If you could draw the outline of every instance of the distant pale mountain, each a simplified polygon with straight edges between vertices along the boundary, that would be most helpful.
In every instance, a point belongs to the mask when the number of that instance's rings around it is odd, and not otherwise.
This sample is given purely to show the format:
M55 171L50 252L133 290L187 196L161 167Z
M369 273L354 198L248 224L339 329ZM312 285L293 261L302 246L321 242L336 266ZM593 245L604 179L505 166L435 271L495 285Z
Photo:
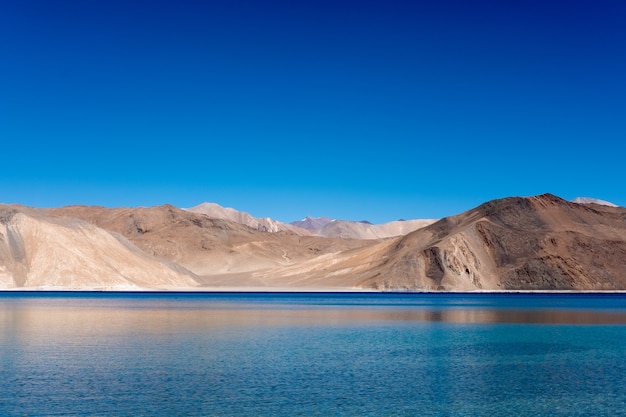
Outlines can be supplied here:
M380 239L398 236L406 234L435 222L437 220L426 219L394 221L382 224L373 224L367 220L357 221L335 220L325 217L321 217L315 218L308 216L300 221L291 222L290 224L311 231L314 235L323 237L349 239Z
M616 204L603 200L593 198L585 197L578 197L574 199L573 198L572 202L580 204L594 204L607 206L612 207L618 207Z
M302 228L307 230L316 231L323 228L324 226L333 221L333 219L326 217L318 217L316 218L308 216L303 219L303 220L291 222L290 224L297 227Z
M368 221L352 221L336 220L326 217L320 217L316 218L308 216L304 220L292 222L288 224L268 218L257 218L245 212L241 212L232 208L226 208L214 203L204 203L186 210L190 212L205 214L210 217L227 220L248 226L260 231L276 233L282 231L288 231L300 235L312 235L331 238L354 239L379 239L403 235L430 224L436 221L431 219L418 220L398 221L381 224L373 224Z
M275 233L282 231L289 231L301 235L305 235L310 234L303 228L277 221L270 218L258 218L253 216L248 213L239 211L232 208L226 208L214 203L206 202L191 208L187 209L187 211L204 214L210 217L228 220L251 227L257 230Z
M347 239L380 239L404 235L426 226L435 222L437 220L425 219L419 219L417 220L397 221L380 224L374 224L367 222L360 222L336 220L329 223L315 231L316 235L327 237L337 237Z

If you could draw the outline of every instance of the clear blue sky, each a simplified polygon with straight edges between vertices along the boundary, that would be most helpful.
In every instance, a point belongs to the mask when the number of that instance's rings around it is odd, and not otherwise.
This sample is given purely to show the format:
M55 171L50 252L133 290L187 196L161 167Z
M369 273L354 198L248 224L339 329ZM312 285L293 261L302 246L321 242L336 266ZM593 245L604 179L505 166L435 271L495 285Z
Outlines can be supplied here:
M626 1L506 1L237 1L62 1L0 0L0 201L44 207L77 204L116 206L147 206L169 203L184 208L208 201L288 222L308 215L380 222L398 219L438 217L459 213L493 198L550 192L568 199L589 195L626 206Z

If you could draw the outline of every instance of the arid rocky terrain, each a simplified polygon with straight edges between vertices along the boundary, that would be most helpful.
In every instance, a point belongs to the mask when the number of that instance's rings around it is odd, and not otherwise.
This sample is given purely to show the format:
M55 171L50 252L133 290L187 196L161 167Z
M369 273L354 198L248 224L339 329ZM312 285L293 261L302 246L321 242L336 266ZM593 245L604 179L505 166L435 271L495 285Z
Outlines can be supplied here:
M12 205L0 205L0 289L184 290L245 289L316 290L442 291L557 290L626 290L626 208L591 203L572 203L550 194L527 198L513 197L491 201L466 212L437 221L427 220L401 221L378 226L362 222L326 222L316 231L267 219L263 223L245 213L206 204L186 211L169 205L146 208L109 208L90 206L73 206L51 209L43 209ZM320 233L334 223L339 232Z

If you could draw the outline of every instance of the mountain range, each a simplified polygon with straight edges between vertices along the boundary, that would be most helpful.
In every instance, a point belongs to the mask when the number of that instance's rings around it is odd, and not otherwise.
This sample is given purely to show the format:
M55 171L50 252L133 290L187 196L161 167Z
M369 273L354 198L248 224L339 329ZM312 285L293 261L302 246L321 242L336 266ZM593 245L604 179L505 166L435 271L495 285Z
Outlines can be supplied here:
M214 203L204 203L186 210L188 211L203 214L216 218L233 221L237 223L246 225L258 230L270 232L288 231L305 236L310 235L334 238L355 239L379 239L403 235L435 222L437 220L427 219L388 222L383 224L373 224L367 221L355 221L337 220L326 217L313 218L309 216L300 221L295 221L288 224L268 218L257 218L245 212L241 212L231 208L226 208Z
M364 290L387 291L626 290L626 209L591 199L569 202L551 194L530 197L512 197L490 201L463 213L438 220L409 220L376 225L370 223L308 218L299 223L286 224L270 219L261 219L209 202L187 210L168 205L145 208L110 208L91 206L72 206L50 209L0 204L0 289L147 290Z

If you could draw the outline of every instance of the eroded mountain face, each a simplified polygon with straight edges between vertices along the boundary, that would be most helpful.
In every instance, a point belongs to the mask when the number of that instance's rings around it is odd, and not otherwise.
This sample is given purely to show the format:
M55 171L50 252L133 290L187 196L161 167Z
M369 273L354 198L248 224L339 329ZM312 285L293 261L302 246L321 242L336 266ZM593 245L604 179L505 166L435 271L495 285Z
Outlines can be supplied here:
M14 206L0 206L0 288L29 287L92 289L137 288L179 288L200 289L208 287L278 287L298 289L327 288L365 288L383 290L434 290L455 291L478 290L609 290L626 289L626 209L592 204L575 204L547 194L528 198L514 197L491 201L459 215L446 218L400 237L384 239L339 239L300 235L287 231L270 233L233 222L183 210L170 206L110 209L101 207L75 206L46 210Z
M460 215L448 218L403 237L386 255L390 261L379 268L377 276L365 280L364 284L382 288L421 288L435 290L606 290L626 289L626 209L595 205L572 204L551 194L527 198L510 198L492 201ZM386 276L381 284L379 276Z

